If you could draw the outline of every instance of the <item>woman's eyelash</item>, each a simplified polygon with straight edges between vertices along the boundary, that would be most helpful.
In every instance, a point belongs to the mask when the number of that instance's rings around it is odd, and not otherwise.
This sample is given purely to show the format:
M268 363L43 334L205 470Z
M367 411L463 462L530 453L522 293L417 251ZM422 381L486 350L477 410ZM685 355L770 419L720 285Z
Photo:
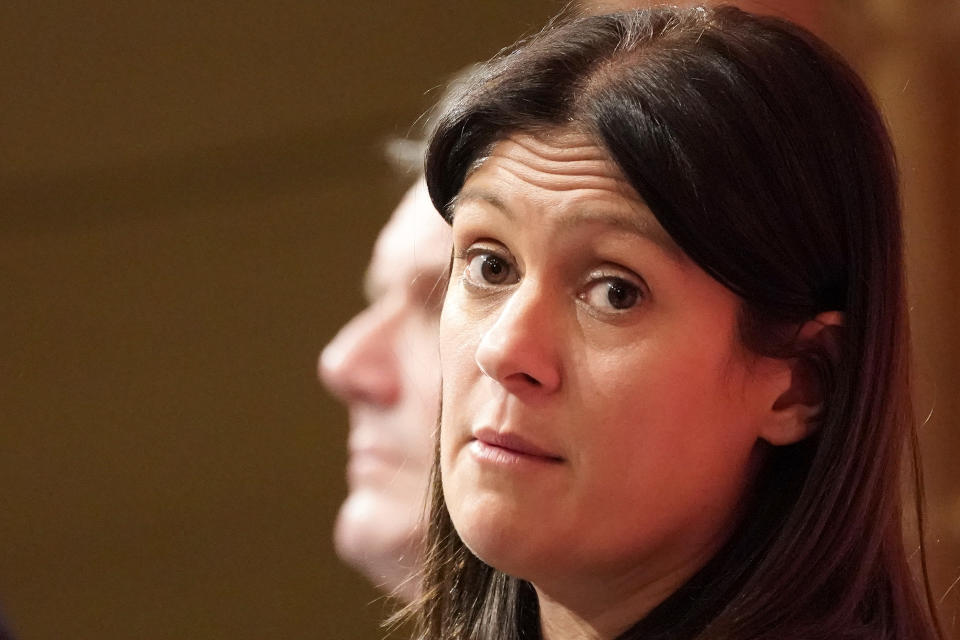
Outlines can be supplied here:
M473 244L461 249L454 248L453 256L455 260L468 262L479 255L486 255L491 256L499 260L512 264L512 258L509 253L500 248L482 245Z
M589 272L576 296L583 302L601 313L619 315L632 310L648 298L648 291L642 278L631 271L618 268L601 267ZM519 275L510 255L498 247L473 244L460 249L454 248L454 257L464 265L459 280L476 291L497 289L518 282Z
M492 289L513 284L519 281L516 267L508 256L496 251L483 247L474 247L466 252L465 264L462 279L472 287L480 289Z
M620 313L628 311L640 303L644 297L642 288L629 280L618 276L606 276L598 278L591 279L578 297L584 302L595 308L602 309L616 313Z

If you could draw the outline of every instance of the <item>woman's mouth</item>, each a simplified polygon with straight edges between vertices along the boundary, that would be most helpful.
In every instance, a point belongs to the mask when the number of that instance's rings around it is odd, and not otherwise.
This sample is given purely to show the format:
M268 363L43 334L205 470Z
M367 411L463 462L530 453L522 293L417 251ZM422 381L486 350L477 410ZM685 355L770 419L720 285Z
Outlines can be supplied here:
M538 463L547 464L558 464L564 461L562 457L516 434L499 432L491 428L481 428L473 432L474 439L470 442L469 447L472 454L481 461L497 464Z

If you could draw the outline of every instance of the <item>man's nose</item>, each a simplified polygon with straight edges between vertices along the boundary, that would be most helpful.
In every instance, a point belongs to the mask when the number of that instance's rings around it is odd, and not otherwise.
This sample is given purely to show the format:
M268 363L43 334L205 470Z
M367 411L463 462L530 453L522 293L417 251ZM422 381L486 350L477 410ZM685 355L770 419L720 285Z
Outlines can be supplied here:
M334 338L321 352L318 364L318 374L323 384L348 405L355 402L365 403L380 407L387 407L397 402L401 392L393 338L400 318L397 313L378 303L371 306L356 316L342 328Z
M475 357L477 364L483 373L500 384L511 393L527 397L550 394L560 388L562 376L558 345L557 325L562 321L551 302L553 294L537 283L524 283L511 296L500 310L493 323L485 332L478 346Z

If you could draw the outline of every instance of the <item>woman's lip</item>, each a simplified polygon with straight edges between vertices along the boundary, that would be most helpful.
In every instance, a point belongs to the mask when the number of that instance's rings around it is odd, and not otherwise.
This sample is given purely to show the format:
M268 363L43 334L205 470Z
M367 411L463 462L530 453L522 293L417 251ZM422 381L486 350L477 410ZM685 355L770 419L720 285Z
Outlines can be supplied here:
M562 457L535 444L516 434L500 432L491 428L480 428L473 432L474 439L487 446L504 450L511 453L557 462L563 461Z

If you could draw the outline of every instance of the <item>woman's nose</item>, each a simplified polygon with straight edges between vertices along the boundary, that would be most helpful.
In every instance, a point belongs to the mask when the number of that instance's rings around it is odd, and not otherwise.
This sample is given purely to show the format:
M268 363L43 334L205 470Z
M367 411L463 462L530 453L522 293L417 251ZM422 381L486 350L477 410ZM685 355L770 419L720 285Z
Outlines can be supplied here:
M399 317L378 303L369 307L347 323L321 352L318 364L318 375L325 386L347 404L364 403L383 408L396 404L401 394L401 388L393 339Z
M478 346L475 357L477 364L483 373L499 383L510 392L518 395L549 394L559 389L561 382L561 371L555 327L560 320L549 304L549 294L545 295L540 285L532 285L518 288L501 309L494 322L485 332Z

